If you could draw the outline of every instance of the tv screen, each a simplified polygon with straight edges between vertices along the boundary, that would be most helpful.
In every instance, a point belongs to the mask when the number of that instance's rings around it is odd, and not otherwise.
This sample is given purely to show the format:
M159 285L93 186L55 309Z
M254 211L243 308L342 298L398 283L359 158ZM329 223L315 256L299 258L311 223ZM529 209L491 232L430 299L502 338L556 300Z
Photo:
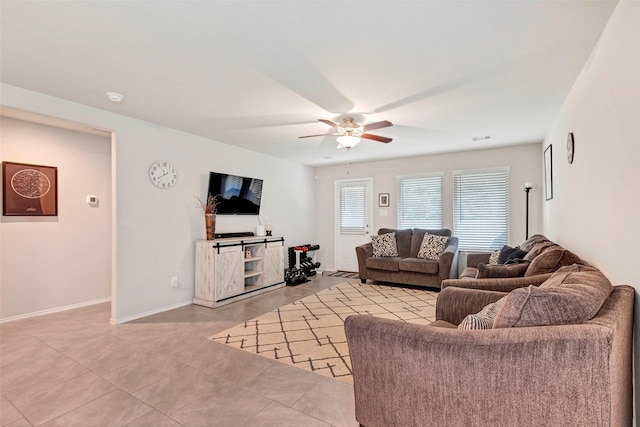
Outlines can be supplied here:
M208 191L208 195L218 196L218 202L217 213L224 215L258 215L260 210L263 183L262 179L251 178L214 172L210 172Z

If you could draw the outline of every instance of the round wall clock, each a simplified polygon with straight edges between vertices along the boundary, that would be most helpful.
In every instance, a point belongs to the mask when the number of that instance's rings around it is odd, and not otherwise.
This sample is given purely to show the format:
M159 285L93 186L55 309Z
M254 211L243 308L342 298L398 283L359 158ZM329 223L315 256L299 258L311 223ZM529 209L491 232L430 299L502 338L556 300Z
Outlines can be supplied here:
M149 177L154 185L155 185L159 188L168 189L174 186L177 180L177 172L173 165L169 162L165 161L157 161L152 164L149 169Z
M567 160L569 164L572 164L574 159L574 136L572 132L570 132L567 137Z

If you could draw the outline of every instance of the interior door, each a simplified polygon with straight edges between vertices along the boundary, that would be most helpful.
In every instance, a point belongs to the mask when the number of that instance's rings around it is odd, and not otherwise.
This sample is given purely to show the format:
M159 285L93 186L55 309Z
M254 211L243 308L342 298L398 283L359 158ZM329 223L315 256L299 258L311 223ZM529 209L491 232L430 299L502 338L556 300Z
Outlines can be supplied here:
M358 268L355 247L370 241L372 218L372 196L371 191L372 179L362 179L360 180L350 180L336 181L335 196L336 216L335 225L335 270L357 272Z

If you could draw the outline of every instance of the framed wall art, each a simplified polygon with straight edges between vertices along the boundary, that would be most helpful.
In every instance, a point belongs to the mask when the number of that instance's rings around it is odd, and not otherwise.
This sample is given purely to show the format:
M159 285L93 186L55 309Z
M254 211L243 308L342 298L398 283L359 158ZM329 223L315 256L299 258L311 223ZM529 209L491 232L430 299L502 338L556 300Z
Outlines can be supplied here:
M8 216L58 216L57 191L57 167L8 162L2 162L3 190L3 215Z
M553 197L553 190L552 167L552 146L551 144L544 150L544 161L545 183L545 190L546 200L551 200Z
M389 193L379 193L379 207L389 207Z

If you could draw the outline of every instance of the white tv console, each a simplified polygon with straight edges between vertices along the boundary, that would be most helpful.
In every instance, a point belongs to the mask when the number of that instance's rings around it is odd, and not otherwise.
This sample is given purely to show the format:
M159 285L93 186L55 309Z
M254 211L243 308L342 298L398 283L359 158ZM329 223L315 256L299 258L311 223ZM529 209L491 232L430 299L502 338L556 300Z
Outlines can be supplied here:
M193 300L194 304L210 307L217 307L235 301L285 286L284 277L284 257L283 252L284 238L275 236L254 236L250 237L223 238L212 240L200 240L196 242L196 248L195 295Z

